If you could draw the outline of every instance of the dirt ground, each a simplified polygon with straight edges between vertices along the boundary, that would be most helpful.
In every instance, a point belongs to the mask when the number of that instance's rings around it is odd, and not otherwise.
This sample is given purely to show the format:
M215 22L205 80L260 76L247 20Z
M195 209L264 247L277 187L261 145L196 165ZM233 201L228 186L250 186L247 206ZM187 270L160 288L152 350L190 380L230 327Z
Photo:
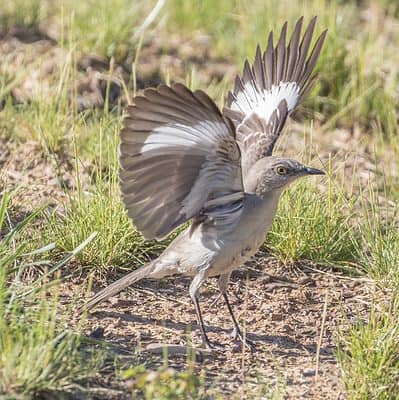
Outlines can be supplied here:
M231 324L227 310L222 299L218 298L215 279L208 282L202 291L201 303L210 339L225 345L225 352L198 353L194 367L199 373L204 374L212 392L224 394L226 399L235 394L244 395L259 384L265 387L281 386L286 399L345 399L341 372L337 363L335 332L359 318L367 318L369 301L375 290L371 282L364 279L348 277L335 270L323 268L304 261L301 265L285 266L263 253L259 253L253 262L233 274L230 290L230 299L240 323L244 326L248 338L256 343L256 351L252 353L233 342L229 336ZM147 363L154 368L163 365L162 344L168 344L168 361L170 366L180 370L187 367L186 345L189 340L194 347L200 345L200 337L193 306L188 295L189 279L179 277L159 282L146 280L103 304L89 318L85 332L89 338L111 347L129 366L138 361ZM65 163L61 174L51 159L44 157L36 143L31 141L21 145L2 141L0 148L0 168L3 182L9 187L21 186L13 202L16 207L15 220L41 205L58 206L66 198L59 177L63 177L66 185L73 187L73 174ZM111 368L98 382L92 382L82 398L105 399L130 399L128 384L115 378L115 370ZM62 286L60 296L66 306L73 299L81 298L86 286L81 278ZM95 285L93 292L101 289Z
M231 328L229 316L221 298L217 299L216 281L206 283L201 296L201 303L210 339L225 344L225 352L199 353L194 364L195 369L205 374L207 381L215 392L221 391L228 399L234 394L245 398L245 393L258 383L272 386L279 385L286 390L285 399L345 399L341 373L337 364L335 332L359 318L367 318L369 300L376 289L369 280L345 276L338 271L319 267L307 262L292 266L283 266L261 252L253 262L233 274L230 290L231 301L240 323L244 324L247 337L257 343L256 352L243 351L237 343L233 343L228 335ZM185 349L188 339L195 347L200 341L194 310L188 295L189 280L181 277L160 282L144 281L103 305L89 317L86 332L92 339L111 345L118 353L127 355L127 361L137 357L155 367L163 364L163 355L158 352L163 343L169 344L169 365L178 369L188 366ZM53 207L66 197L62 187L74 187L69 155L61 155L57 163L43 155L38 144L32 141L19 145L2 140L0 144L0 181L7 187L22 186L13 202L24 212L46 203ZM27 101L37 94L39 82L42 90L46 75L63 62L65 52L55 47L51 40L41 38L32 44L15 37L8 37L0 41L0 54L7 55L10 62L28 62L32 56L30 73L22 83L12 91L16 103ZM182 74L186 71L180 60L185 57L191 63L189 45L181 46L179 52L172 46L158 64L160 44L144 46L141 67L146 73L139 77L139 87L150 86L160 82L163 68L176 68ZM82 108L102 106L104 61L93 58L81 58L79 81L79 101ZM127 386L112 378L114 371L111 367L108 375L101 378L91 398L128 399ZM322 158L351 148L356 132L337 132L335 141L324 147ZM217 81L236 72L226 60L217 60L201 67ZM81 298L83 287L79 281L65 283L60 295L66 305L74 294ZM373 170L372 155L364 148L363 155L365 180ZM300 125L287 146L297 149L297 145L302 139ZM205 50L209 47L205 40L202 45L189 44L194 48L203 50L197 60L209 57ZM39 67L33 63L37 54L41 54L46 61ZM115 69L120 76L129 73L123 65ZM345 162L354 155L348 152ZM115 85L115 96L121 93ZM53 66L50 60L57 60Z
M247 337L256 343L256 350L252 353L230 339L231 324L223 299L217 296L216 281L210 281L201 293L201 303L210 339L224 345L225 351L197 355L195 367L198 371L204 373L210 385L218 387L217 392L222 392L227 398L238 393L244 395L250 387L260 383L283 386L286 399L345 399L340 369L337 364L334 332L344 328L353 320L367 318L368 300L375 288L366 279L350 278L330 269L321 269L309 263L292 266L281 265L261 252L253 262L233 274L230 290L230 298L239 321L244 326ZM179 369L188 364L185 347L188 339L195 347L200 345L199 327L196 322L194 310L188 295L189 279L177 278L159 282L146 280L100 306L89 318L88 335L129 352L139 348L139 359L151 360L153 366L163 365L162 344L169 346L169 366ZM124 399L121 394L114 397Z

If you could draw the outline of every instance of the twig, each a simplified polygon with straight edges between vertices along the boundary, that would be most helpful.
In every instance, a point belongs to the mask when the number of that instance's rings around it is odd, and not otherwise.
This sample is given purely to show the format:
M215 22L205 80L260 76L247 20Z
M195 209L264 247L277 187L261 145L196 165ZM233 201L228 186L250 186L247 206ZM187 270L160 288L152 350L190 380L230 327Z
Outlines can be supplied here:
M335 274L325 271L306 265L306 268L318 273L327 275L338 279L351 281L355 281L369 283L373 283L373 280L367 278L361 277L363 278L355 278L347 276Z
M148 294L158 299L159 301L159 299L167 301L172 301L186 306L190 306L190 303L183 301L172 296L167 297L164 295L159 291L156 292L149 289L142 288L137 286L131 289L141 293Z
M165 3L165 0L158 0L157 2L140 27L137 30L134 35L135 39L136 38L143 34L146 29L152 24L163 7Z
M326 292L323 310L321 329L318 342L317 345L316 358L315 377L316 382L318 378L319 367L320 361L320 352L324 330L327 312L328 296L328 292Z

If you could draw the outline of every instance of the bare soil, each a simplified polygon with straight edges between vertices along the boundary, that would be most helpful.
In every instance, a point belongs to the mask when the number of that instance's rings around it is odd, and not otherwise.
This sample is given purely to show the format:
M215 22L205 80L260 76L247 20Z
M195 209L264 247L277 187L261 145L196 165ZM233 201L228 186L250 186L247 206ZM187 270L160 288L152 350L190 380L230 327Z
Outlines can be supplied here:
M223 299L217 296L216 281L210 281L202 291L201 303L210 339L225 346L225 351L197 354L195 369L206 376L207 382L215 393L223 393L226 399L236 395L243 396L261 382L272 387L280 384L284 389L285 399L345 399L342 377L336 358L337 346L335 332L342 330L359 318L368 318L368 300L375 289L369 281L359 278L350 278L330 269L320 269L310 263L292 266L283 266L261 252L253 262L233 274L229 295L235 312L249 339L256 343L256 350L251 352L230 338L231 324ZM118 351L139 352L139 359L146 360L152 367L163 366L162 346L169 347L168 363L178 370L188 365L185 346L190 342L194 347L200 345L200 337L193 306L188 295L189 280L185 278L175 278L160 282L146 280L102 305L89 317L87 334L114 346Z
M210 339L225 345L225 352L197 353L194 369L205 375L211 391L224 393L226 400L235 396L243 398L260 383L284 387L286 399L345 399L343 382L336 355L337 347L336 332L359 318L367 318L369 301L376 289L367 279L346 277L338 271L316 266L309 262L291 266L282 265L261 252L253 262L233 274L230 290L230 298L237 317L245 329L247 337L258 344L255 352L244 350L229 338L231 325L228 313L221 298L217 299L216 282L211 281L205 285L200 299ZM135 361L145 361L154 368L163 365L163 355L156 352L166 343L170 345L168 360L170 366L181 370L188 365L185 349L188 342L198 347L200 340L194 310L188 295L189 280L181 277L160 282L144 281L103 305L89 318L85 333L93 342L106 343L124 358L127 366ZM23 213L42 205L58 206L66 196L64 190L74 186L71 161L68 155L60 155L56 162L44 154L36 142L13 143L4 139L0 141L0 186L11 188L21 187L12 203ZM206 36L197 42L182 43L172 37L166 55L161 52L163 44L155 42L144 44L139 71L139 88L159 83L165 71L172 70L182 78L187 72L187 65L182 60L198 66L200 81L208 83L232 77L236 71L231 62L212 57ZM25 63L29 72L12 91L15 103L29 102L46 89L46 80L66 60L67 52L57 47L52 39L42 38L32 42L13 36L6 36L0 40L0 55L9 61L7 71L0 69L0 73L10 73L13 64ZM335 140L331 143L331 134L315 141L315 150L326 163L330 152L342 160L344 175L352 176L354 163L361 169L365 183L374 172L374 154L361 142L358 131L344 130L336 131ZM83 56L79 62L80 70L77 80L78 96L77 101L81 109L103 106L104 82L109 63L96 56ZM77 394L74 398L123 399L131 398L129 383L117 379L111 364L108 371L96 382L89 382L85 396ZM80 279L61 285L61 301L66 304L81 296L85 286ZM291 124L292 134L288 141L287 134L281 146L289 153L303 147L303 125ZM129 74L128 67L122 65L115 67L114 103L122 96L118 80ZM43 58L41 63L34 62L39 57Z

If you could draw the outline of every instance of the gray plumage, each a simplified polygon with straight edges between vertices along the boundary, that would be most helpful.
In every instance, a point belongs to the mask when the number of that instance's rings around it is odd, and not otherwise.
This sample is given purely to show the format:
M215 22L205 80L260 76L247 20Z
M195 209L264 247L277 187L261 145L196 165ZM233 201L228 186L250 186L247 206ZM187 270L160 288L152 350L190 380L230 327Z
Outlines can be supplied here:
M216 203L221 206L226 205L243 197L243 188L239 149L235 139L234 128L220 112L212 100L202 91L192 92L180 83L169 87L163 84L156 89L144 90L144 95L135 97L133 105L128 107L128 115L124 122L124 127L121 133L120 160L120 175L122 196L129 214L138 230L148 239L153 238L162 239L180 225L196 216L206 216L207 208Z
M316 16L311 20L301 40L301 33L303 21L302 16L296 24L291 38L287 46L286 39L287 22L283 26L279 40L275 48L273 44L273 32L269 34L266 51L262 54L259 44L256 50L255 59L251 67L248 61L245 62L242 76L236 77L234 90L228 94L223 114L232 120L236 128L238 142L242 151L242 165L244 180L248 168L258 159L271 155L276 141L289 113L294 110L300 100L310 89L315 80L311 75L321 51L327 31L323 32L317 39L311 51L310 47L316 21Z
M200 324L204 345L211 346L204 328L198 300L198 289L208 277L218 276L219 288L225 300L232 319L236 336L244 340L227 298L227 286L231 272L250 258L262 244L274 218L281 193L287 185L301 176L324 173L319 170L306 167L294 160L272 156L272 150L288 116L308 89L311 75L322 47L326 32L321 34L308 56L316 19L312 19L301 40L302 17L296 24L290 42L286 45L286 23L275 48L271 32L264 54L257 46L254 63L245 62L243 74L237 77L234 90L229 93L223 114L211 99L202 91L193 92L181 84L145 90L143 95L135 97L133 105L128 107L121 136L120 155L120 176L122 197L128 212L138 230L147 238L163 238L185 222L192 220L192 224L180 234L157 259L127 275L99 292L88 301L86 308L91 308L142 278L160 278L177 274L193 276L190 292Z

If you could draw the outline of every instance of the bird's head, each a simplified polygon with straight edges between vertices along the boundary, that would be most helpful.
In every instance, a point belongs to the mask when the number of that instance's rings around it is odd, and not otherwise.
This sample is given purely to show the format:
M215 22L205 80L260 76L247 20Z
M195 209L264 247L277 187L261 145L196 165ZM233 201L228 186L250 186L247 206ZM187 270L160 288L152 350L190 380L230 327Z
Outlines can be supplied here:
M311 175L323 175L326 173L321 170L315 168L307 167L295 160L291 159L276 157L266 157L256 162L250 170L250 175L251 177L248 183L251 187L250 190L258 194L266 193L272 190L282 191L285 187L300 177Z

